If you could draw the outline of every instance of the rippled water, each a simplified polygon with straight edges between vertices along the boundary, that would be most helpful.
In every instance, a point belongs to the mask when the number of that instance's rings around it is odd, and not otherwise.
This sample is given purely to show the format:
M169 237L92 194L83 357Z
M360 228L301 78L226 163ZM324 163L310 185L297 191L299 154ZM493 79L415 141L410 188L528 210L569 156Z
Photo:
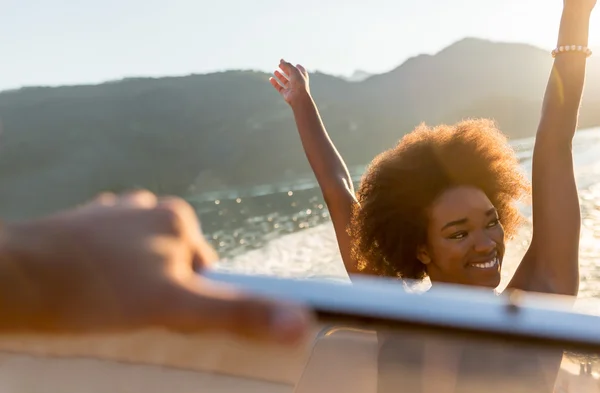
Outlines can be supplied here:
M222 256L222 262L217 266L220 270L254 274L265 274L292 277L314 277L347 280L347 276L343 267L326 207L316 182L310 176L303 179L296 179L288 184L269 185L251 189L201 195L190 199L200 215L204 231ZM580 295L581 299L600 298L600 129L579 131L574 143L575 165L583 218L580 249L581 279ZM504 272L504 281L513 274L515 267L527 248L531 235L531 225L526 223L508 247ZM513 141L524 168L530 173L533 139ZM351 170L357 184L364 167L358 167ZM524 214L530 218L531 212L529 207L523 207Z

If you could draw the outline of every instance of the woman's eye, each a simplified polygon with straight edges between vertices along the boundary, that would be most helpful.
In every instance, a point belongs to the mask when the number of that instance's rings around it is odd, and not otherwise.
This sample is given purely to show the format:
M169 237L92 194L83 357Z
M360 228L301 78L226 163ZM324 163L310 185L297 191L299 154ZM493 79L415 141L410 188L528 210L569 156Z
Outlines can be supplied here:
M497 226L500 222L499 219L495 219L489 223L488 226L489 228Z
M457 232L449 237L449 239L453 239L458 240L465 238L467 235L467 233L465 232Z

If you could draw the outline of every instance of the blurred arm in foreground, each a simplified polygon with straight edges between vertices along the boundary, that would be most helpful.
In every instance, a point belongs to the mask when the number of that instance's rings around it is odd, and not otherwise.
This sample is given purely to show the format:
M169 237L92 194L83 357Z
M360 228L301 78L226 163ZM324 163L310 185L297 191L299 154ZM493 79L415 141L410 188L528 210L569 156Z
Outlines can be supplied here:
M214 283L194 272L204 268L216 258L216 254L204 239L194 211L186 202L177 198L158 198L150 192L140 191L120 196L106 193L87 205L37 220L3 225L0 234L0 332L11 333L19 332L65 334L74 333L117 332L156 327L189 332L223 331L250 338L291 344L300 340L308 329L309 317L303 310L291 305L248 296L233 288Z

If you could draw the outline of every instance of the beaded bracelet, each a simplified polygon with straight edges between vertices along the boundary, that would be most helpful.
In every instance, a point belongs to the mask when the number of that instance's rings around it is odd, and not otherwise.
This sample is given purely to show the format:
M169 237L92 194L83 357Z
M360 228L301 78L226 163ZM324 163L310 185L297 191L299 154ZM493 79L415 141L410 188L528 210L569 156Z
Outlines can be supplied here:
M569 45L565 46L560 46L553 50L552 53L552 57L554 58L558 55L563 53L572 52L578 52L582 53L586 55L586 57L590 57L592 55L592 51L588 47L579 45L580 46L574 45Z

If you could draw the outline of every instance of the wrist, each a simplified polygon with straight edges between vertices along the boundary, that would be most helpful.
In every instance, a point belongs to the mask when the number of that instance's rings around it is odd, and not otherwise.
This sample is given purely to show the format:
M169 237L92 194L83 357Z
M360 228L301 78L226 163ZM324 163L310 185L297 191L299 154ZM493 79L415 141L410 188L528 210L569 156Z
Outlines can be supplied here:
M293 110L300 109L305 107L308 105L312 105L313 103L312 97L308 91L303 91L303 92L294 97L295 98L289 102L291 103L289 103Z
M582 7L578 5L565 5L563 8L562 17L564 18L582 20L586 20L591 17L592 9Z

